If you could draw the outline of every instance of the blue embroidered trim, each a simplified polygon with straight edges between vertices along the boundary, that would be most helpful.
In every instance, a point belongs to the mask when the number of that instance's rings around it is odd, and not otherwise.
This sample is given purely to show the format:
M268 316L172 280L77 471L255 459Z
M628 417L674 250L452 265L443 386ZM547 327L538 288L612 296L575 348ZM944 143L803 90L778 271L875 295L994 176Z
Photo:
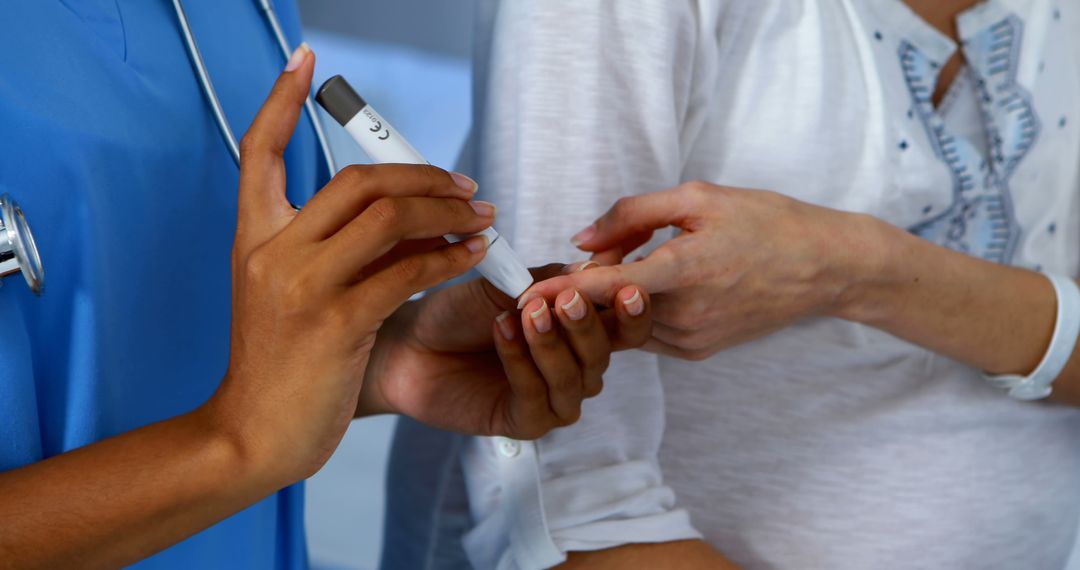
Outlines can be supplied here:
M909 228L913 234L957 251L1000 263L1011 262L1021 232L1014 211L1008 183L1016 168L1036 143L1041 127L1029 93L1016 82L1023 25L1017 16L1011 15L976 35L964 48L980 98L980 108L992 156L989 162L976 147L967 140L953 135L933 106L932 95L938 67L906 40L900 44L899 55L904 75L914 103L936 154L951 169L954 185L954 201L945 212Z

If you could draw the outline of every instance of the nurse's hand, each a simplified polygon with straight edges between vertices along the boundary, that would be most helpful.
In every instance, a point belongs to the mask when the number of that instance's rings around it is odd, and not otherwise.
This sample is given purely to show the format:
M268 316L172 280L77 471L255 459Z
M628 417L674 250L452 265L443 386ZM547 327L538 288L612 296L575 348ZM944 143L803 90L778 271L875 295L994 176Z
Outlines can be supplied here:
M242 142L238 224L233 251L233 314L230 362L226 378L207 407L217 426L243 445L247 454L276 482L286 485L314 474L336 448L354 414L370 352L382 323L413 295L467 271L484 257L486 240L478 236L452 246L441 239L424 243L424 247L398 248L404 241L434 238L450 233L471 234L491 226L495 210L490 205L470 202L476 183L432 167L399 165L355 166L343 170L297 214L286 201L286 171L282 156L298 120L311 83L314 59L309 51L297 68L282 75Z
M633 285L625 286L604 301L611 309L598 310L572 288L556 293L549 302L538 298L517 311L516 301L498 291L485 280L479 279L436 292L406 306L384 323L371 361L357 414L400 413L439 428L480 435L501 435L519 439L536 439L554 428L572 424L580 417L582 400L599 394L612 351L640 347L649 337L651 318L649 298ZM533 271L540 279L560 273L561 264Z
M691 360L704 359L725 348L769 334L806 317L837 314L842 309L850 285L874 261L872 218L806 204L777 193L722 187L695 181L667 191L621 199L590 227L575 236L575 243L605 265L622 263L622 257L648 242L656 230L673 227L682 232L641 260L561 277L534 286L529 292L546 295L574 286L600 300L627 283L639 283L653 294L655 323L648 350Z
M298 215L285 200L285 170L282 156L310 88L314 59L309 50L301 49L282 75L243 141L238 225L233 252L232 340L229 367L220 388L203 407L20 468L4 467L0 479L0 568L122 568L191 536L316 471L336 447L354 413L370 351L382 322L413 294L466 271L485 255L483 238L452 245L440 240L398 248L406 240L480 231L493 224L492 208L469 202L476 184L431 167L389 166L348 169L338 176ZM150 418L154 411L130 410L132 418ZM144 334L168 334L168 322L161 329Z

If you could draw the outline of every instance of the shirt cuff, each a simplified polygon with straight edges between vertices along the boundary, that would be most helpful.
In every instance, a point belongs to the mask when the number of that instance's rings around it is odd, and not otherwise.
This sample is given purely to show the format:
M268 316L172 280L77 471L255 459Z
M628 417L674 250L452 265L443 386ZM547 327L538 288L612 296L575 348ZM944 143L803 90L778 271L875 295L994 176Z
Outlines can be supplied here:
M694 528L685 509L676 509L674 492L663 484L659 466L654 462L634 460L541 481L539 444L500 438L475 438L462 455L472 512L476 526L464 539L465 549L474 567L504 570L529 570L552 567L566 561L566 552L602 550L632 543L656 543L702 538Z

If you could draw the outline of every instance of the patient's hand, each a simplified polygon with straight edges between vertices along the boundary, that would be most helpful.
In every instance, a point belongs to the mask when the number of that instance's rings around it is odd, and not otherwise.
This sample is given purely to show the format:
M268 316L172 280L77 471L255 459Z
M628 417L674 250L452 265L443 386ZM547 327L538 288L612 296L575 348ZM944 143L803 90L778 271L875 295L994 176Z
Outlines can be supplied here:
M666 191L624 198L573 240L605 267L557 277L533 286L525 295L547 296L573 286L585 295L602 298L630 281L651 292L655 306L653 336L644 349L694 361L707 358L722 350L773 333L807 317L844 315L854 283L867 278L872 282L881 258L876 248L876 219L804 203L777 193L717 186L696 181ZM623 257L649 241L656 230L671 227L681 231L677 237L666 242L640 260L622 264Z
M648 296L632 285L618 289L606 304L615 308L600 311L572 289L559 292L553 304L537 298L518 313L515 301L480 279L439 291L403 307L381 328L361 396L357 416L379 413L401 413L438 428L481 435L502 435L519 439L536 439L554 428L572 424L579 418L583 399L599 395L611 352L642 346L651 334L651 314ZM557 275L563 266L549 266L533 272L540 279Z

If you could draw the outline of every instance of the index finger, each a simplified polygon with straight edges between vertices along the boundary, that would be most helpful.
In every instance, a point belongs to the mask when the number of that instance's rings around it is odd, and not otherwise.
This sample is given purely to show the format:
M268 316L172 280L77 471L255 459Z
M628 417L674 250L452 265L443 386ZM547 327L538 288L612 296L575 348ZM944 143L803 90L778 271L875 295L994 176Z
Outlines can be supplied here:
M463 174L453 173L429 165L394 164L352 165L343 169L305 205L288 230L302 240L315 241L328 238L344 227L380 198L401 197L454 197L468 200L476 193L477 184Z
M637 285L652 294L665 292L673 288L678 271L669 249L662 246L644 259L633 263L598 267L565 275L561 275L533 285L520 297L519 306L523 307L529 301L537 297L552 299L562 291L569 289L577 289L594 303L609 305L620 290L627 285Z

